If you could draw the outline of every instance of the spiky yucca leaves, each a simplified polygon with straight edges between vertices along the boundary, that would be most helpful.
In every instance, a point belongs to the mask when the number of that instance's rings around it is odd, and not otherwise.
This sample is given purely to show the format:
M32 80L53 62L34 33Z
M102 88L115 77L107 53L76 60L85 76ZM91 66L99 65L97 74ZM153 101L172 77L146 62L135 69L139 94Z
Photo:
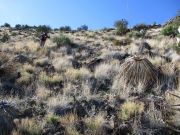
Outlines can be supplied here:
M118 77L119 83L122 83L125 87L138 88L140 86L141 91L143 91L151 89L154 84L158 81L158 72L154 65L148 60L148 59L135 56L128 59L120 66L120 69Z

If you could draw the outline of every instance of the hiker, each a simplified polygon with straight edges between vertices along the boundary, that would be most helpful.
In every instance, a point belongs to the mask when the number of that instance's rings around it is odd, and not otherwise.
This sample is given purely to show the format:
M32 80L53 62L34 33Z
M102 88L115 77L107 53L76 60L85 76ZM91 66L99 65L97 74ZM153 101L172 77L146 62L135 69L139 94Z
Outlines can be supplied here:
M45 43L48 37L49 38L51 37L47 35L49 34L45 33L42 33L40 38L41 42L40 40L40 46L43 47L44 47Z

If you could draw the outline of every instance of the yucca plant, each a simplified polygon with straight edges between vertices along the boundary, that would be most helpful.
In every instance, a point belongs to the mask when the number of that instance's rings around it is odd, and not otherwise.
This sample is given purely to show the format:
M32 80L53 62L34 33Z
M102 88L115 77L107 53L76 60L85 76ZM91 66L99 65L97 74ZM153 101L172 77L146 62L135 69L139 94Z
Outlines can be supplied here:
M118 74L119 83L121 83L127 87L131 87L138 88L141 84L141 89L143 90L147 90L151 88L158 80L158 70L156 68L148 59L135 56L135 57L130 58L125 61L120 67L119 76Z

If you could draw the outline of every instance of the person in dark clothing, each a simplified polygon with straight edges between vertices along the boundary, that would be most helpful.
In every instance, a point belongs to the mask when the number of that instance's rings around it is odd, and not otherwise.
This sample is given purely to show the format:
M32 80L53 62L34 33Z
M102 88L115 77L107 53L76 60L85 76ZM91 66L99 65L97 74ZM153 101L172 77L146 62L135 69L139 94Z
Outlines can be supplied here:
M49 34L45 33L42 33L40 38L41 42L40 40L40 46L43 47L44 47L45 43L48 37L49 38L51 37L47 35Z

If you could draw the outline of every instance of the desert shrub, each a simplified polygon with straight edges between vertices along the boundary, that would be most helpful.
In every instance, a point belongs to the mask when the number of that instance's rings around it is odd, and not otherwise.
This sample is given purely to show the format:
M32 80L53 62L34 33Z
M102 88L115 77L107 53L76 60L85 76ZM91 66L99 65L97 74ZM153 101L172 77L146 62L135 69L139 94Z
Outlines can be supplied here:
M68 114L67 114L63 116L59 117L60 122L67 125L72 125L76 122L78 118L76 114L70 113Z
M174 25L168 25L164 28L163 29L161 33L165 36L176 36L178 33L178 26Z
M53 40L54 43L56 43L57 47L60 47L64 45L72 45L72 41L69 39L71 38L69 38L64 35L60 35L59 37L55 37Z
M117 39L113 40L113 44L117 46L123 46L128 45L132 42L130 38L126 38L121 40L115 40Z
M57 74L52 76L48 76L45 72L41 72L39 78L40 83L44 84L48 86L50 86L58 84L63 80L62 76L57 75Z
M147 30L143 30L141 31L132 31L128 33L129 38L130 37L139 38L145 37L146 31Z
M128 30L127 26L128 28L128 21L124 19L120 20L116 22L115 22L114 26L116 27L116 34L118 35L122 35L127 33Z
M62 72L71 67L72 67L72 63L71 59L70 59L67 57L61 57L59 58L58 56L57 58L52 61L54 62L52 62L54 67L57 72Z
M148 28L148 26L146 24L142 23L143 24L138 24L133 27L133 29L138 31L143 30L147 30Z
M10 38L11 37L7 34L4 34L0 40L0 41L4 43L5 42L7 42Z
M14 32L10 35L13 36L17 36L17 34L18 33Z
M51 31L51 27L46 25L39 25L36 30L38 34L39 33L43 33L41 32L49 33Z
M177 47L177 45L175 45L173 46L173 50L175 50L177 54L180 54L180 42Z
M141 103L137 103L128 101L129 102L125 102L122 106L120 112L118 113L118 117L123 120L128 120L128 119L133 117L143 112L144 110L144 104L140 102Z
M15 27L15 29L20 30L21 29L21 25L20 24L16 24Z
M70 126L68 127L67 128L67 134L70 135L81 135L76 129L74 126Z
M69 80L75 81L80 80L86 80L91 77L90 71L88 69L84 68L77 69L71 68L69 68L69 70L68 68L65 74L65 75L68 81Z
M18 123L16 124L17 128L17 130L13 132L13 134L24 135L42 135L43 130L42 129L42 128L38 122L36 121L34 120L36 119L30 119L26 118L28 119L23 119Z
M4 25L2 26L10 28L12 26L8 23L4 23Z
M115 40L112 41L114 45L119 46L120 44L120 40L113 39Z
M78 31L83 31L81 30L87 31L88 30L88 26L87 25L83 25L77 28Z
M98 134L100 131L101 126L105 121L105 119L104 119L102 114L99 114L94 117L90 117L86 119L85 118L85 122L89 130L93 132L93 134Z
M28 30L32 27L30 26L26 24L27 25L22 25L21 28L23 30Z
M50 124L54 124L54 125L58 123L60 120L59 116L57 116L52 114L48 114L50 115L46 116L45 121L46 119L46 123Z
M71 31L71 27L69 26L62 26L61 28L60 26L60 31Z
M18 84L25 85L27 85L31 83L32 78L32 74L29 73L25 71L21 71L21 77L17 80Z

